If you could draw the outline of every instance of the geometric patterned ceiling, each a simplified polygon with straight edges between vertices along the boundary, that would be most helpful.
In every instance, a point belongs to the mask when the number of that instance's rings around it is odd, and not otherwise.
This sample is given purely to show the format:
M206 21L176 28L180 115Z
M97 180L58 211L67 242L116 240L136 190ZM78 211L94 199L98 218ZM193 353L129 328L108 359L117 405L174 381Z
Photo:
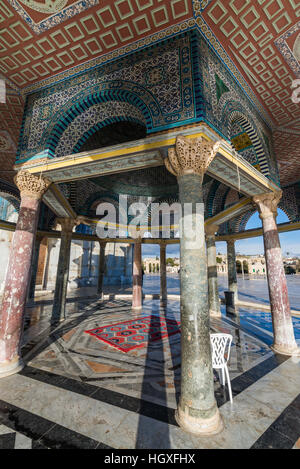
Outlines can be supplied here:
M0 0L0 71L21 89L86 62L96 57L102 56L128 44L180 22L193 15L192 0L172 0L168 1L150 0L87 0L83 1L73 0Z
M110 60L150 44L177 32L197 26L237 79L266 121L275 131L275 149L280 169L281 183L285 185L300 180L300 105L292 102L291 81L300 77L300 0L86 0L0 0L0 78L5 76L8 90L7 105L0 104L0 162L6 154L6 164L11 160L19 131L23 106L22 95L75 73Z
M288 184L300 180L300 104L292 102L292 81L300 77L300 0L259 0L255 1L245 0L226 1L214 0L206 3L206 7L202 14L203 19L212 31L238 69L255 93L257 98L268 113L273 125L277 129L274 137L275 149L280 170L281 183Z

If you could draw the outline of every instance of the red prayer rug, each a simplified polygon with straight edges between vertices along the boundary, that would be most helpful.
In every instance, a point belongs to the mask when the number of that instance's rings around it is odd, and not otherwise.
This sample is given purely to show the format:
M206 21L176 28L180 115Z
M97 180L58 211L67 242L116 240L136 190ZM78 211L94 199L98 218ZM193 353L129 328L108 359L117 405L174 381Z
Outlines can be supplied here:
M152 342L157 341L180 332L179 325L181 324L175 320L162 318L158 316L147 316L139 319L135 319L89 330L85 332L114 347L123 352L128 352L136 348L141 348L147 346L148 342Z

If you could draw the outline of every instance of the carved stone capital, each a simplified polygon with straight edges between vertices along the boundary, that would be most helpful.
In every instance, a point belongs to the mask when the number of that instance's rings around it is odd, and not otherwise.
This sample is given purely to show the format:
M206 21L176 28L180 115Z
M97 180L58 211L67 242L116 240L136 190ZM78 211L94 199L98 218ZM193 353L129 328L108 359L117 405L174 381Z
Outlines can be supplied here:
M41 199L43 195L47 190L51 183L49 179L39 176L34 175L27 171L22 170L15 176L14 181L20 192L21 196L27 196L36 199Z
M55 222L61 226L61 231L65 233L72 233L74 227L78 225L79 223L79 221L75 219L71 218L57 218Z
M207 237L211 236L215 237L216 232L218 231L219 227L218 225L210 224L209 225L205 225L205 234Z
M276 191L278 192L274 192L258 195L253 197L253 201L256 205L258 209L259 215L262 220L271 217L276 217L277 215L277 211L278 205L282 196L282 191Z
M176 144L175 148L170 148L168 151L168 157L165 159L165 163L167 170L177 177L187 174L197 174L203 177L207 169L218 151L221 142L209 142L202 137L193 139L189 139L180 135L176 140Z
M227 241L227 245L230 247L234 247L235 245L235 239L230 239L228 240Z

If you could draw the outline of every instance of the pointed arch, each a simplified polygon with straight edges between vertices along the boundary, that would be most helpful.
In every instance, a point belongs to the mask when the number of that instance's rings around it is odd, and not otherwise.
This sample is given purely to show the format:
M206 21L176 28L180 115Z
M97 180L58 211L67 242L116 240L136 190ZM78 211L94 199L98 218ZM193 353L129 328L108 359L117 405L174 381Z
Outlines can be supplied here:
M73 142L68 139L68 144L66 148L67 153L78 149L82 143L93 133L105 125L123 120L135 121L141 123L146 127L148 131L152 129L152 115L147 106L135 93L124 90L113 89L102 91L86 96L78 101L63 112L55 116L57 119L54 124L49 125L43 136L45 143L45 147L50 157L55 157L57 148L61 138L68 128L71 128L75 120L79 121L82 116L81 122L77 122L76 133L75 138ZM98 105L99 111L99 117L98 122L93 122L88 130L84 125L84 118L93 107ZM101 113L101 103L103 112Z
M239 111L234 111L229 115L228 136L231 141L233 134L232 129L234 124L238 124L245 132L249 137L252 143L255 150L260 167L261 171L265 176L269 176L270 174L268 160L261 142L255 129L248 118Z

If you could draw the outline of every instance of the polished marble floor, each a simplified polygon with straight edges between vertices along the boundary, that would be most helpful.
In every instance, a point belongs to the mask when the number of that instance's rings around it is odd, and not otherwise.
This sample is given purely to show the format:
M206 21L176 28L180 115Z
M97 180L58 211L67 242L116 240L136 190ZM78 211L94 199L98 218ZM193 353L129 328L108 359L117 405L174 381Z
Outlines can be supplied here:
M175 334L125 353L84 332L88 330L125 321L151 316L180 321L179 301L170 301L163 307L158 300L145 300L141 313L133 313L128 300L111 300L101 301L95 296L82 291L78 297L75 292L68 298L66 319L58 324L51 321L52 299L43 298L27 309L23 349L21 349L27 366L18 374L2 379L0 383L0 448L116 448L182 449L209 448L296 448L300 446L300 360L273 354L269 347L272 341L268 314L240 309L239 317L227 316L222 310L222 319L211 319L211 331L231 333L233 338L229 368L234 399L233 405L229 403L227 390L220 385L217 375L214 382L216 399L226 427L220 435L208 438L199 438L185 433L177 426L174 416L180 390L180 334ZM300 326L297 322L294 330L299 334Z

